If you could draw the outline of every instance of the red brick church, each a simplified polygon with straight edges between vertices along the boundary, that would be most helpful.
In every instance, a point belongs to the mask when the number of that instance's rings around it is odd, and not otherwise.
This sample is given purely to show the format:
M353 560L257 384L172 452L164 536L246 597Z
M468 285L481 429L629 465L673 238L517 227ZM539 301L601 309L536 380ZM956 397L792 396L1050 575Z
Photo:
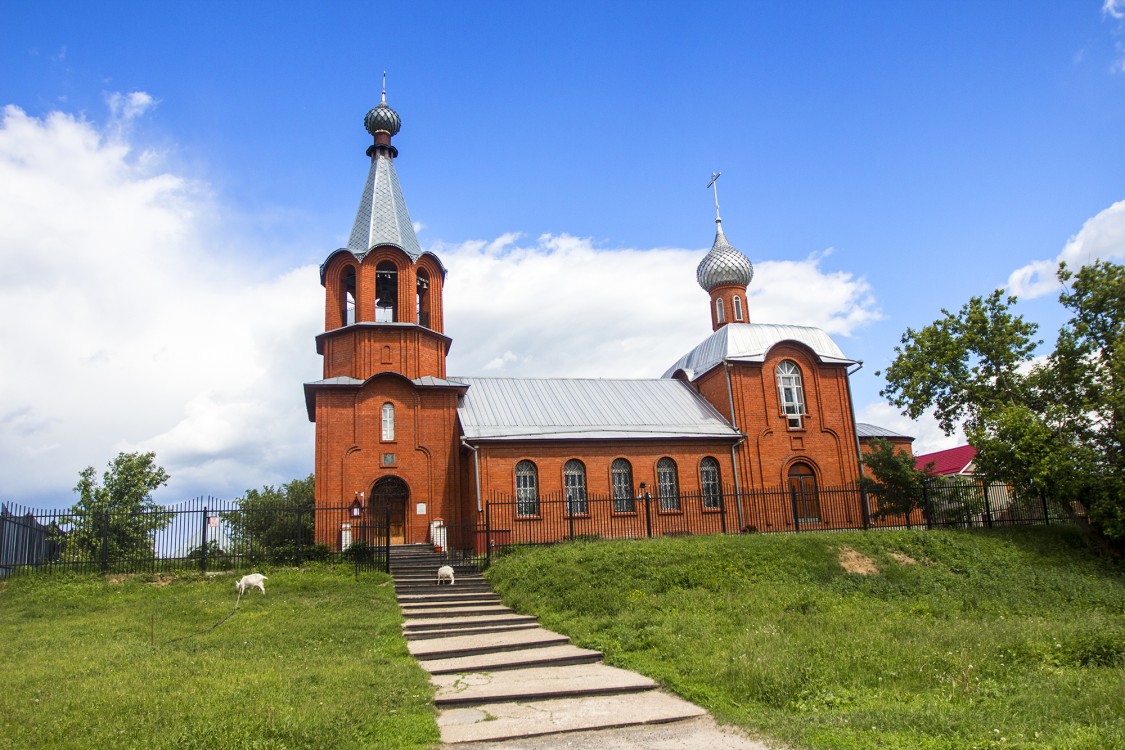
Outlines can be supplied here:
M317 352L323 356L323 379L304 384L308 416L316 424L315 493L318 508L350 508L336 516L318 514L317 541L336 547L348 544L350 518L390 518L392 543L428 542L434 520L450 525L480 522L490 498L510 498L515 521L533 521L541 516L540 497L565 496L569 516L588 514L587 497L612 497L615 515L636 512L634 500L647 492L661 515L725 513L735 531L743 525L742 504L722 500L756 488L785 488L802 523L817 523L826 500L817 488L854 485L860 476L859 443L848 383L851 361L824 331L812 327L751 323L746 290L754 274L750 261L727 241L717 209L715 243L698 265L696 280L708 296L713 333L654 379L494 378L449 376L445 360L453 342L444 332L443 291L447 273L439 258L419 245L395 170L393 139L402 123L384 100L366 115L370 168L347 246L330 253L319 270L325 291L325 331L316 337Z

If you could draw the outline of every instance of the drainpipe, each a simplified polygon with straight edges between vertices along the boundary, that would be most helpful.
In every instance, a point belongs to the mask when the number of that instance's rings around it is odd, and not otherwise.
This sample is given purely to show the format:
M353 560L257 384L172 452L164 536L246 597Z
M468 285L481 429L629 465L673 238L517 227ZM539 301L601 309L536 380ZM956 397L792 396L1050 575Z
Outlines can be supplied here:
M479 460L479 448L473 446L468 443L467 438L461 437L461 445L473 452L474 472L476 495L476 502L478 513L483 511L481 499Z
M862 452L856 425L855 405L850 384L850 377L862 369L864 362L858 360L856 370L846 371L846 382L855 439L855 446L861 479L865 477L865 470ZM860 489L864 526L866 529L869 525L870 513L869 500L866 491L861 482Z
M744 433L737 442L731 445L732 469L733 467L736 496L736 506L739 532L744 528L744 523L741 498L740 480L735 449L747 439ZM733 394L729 362L724 360L724 370L726 378L732 426L737 431L738 427L733 399Z

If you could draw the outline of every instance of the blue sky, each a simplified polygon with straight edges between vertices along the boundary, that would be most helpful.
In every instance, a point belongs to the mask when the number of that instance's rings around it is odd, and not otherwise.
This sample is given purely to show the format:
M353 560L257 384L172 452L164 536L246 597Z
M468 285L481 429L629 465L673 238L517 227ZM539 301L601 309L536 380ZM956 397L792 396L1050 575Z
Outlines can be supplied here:
M44 3L8 9L0 36L0 161L7 175L0 257L11 275L0 283L0 312L9 317L0 345L25 354L0 367L0 500L64 504L81 466L105 464L119 449L154 449L173 475L165 501L202 493L228 496L310 471L312 428L304 419L300 383L319 375L312 339L322 324L322 292L313 268L346 239L366 172L364 113L378 101L381 72L388 71L388 101L403 118L396 165L421 243L447 260L447 331L455 338L449 371L464 374L655 376L708 332L707 301L691 272L714 236L708 174L721 169L720 198L727 236L758 268L749 303L752 320L822 325L865 367L852 381L860 417L915 433L921 450L947 446L928 424L909 426L879 402L876 370L888 363L901 332L1014 280L1025 297L1019 308L1051 341L1061 316L1051 282L1031 283L1025 273L1053 266L1057 258L1125 257L1125 4L1095 0L1065 3L655 3L481 4L111 3ZM29 299L53 312L20 318ZM521 314L547 297L545 318ZM647 298L621 301L622 288Z

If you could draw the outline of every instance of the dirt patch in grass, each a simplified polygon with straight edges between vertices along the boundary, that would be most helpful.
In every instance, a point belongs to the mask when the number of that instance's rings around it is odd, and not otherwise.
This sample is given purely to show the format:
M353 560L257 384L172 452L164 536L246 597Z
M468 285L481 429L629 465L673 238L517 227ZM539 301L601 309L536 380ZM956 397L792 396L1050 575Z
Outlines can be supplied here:
M839 552L839 562L846 572L864 575L869 575L878 574L879 570L872 559L852 548L848 547L842 547Z
M899 563L903 565L912 565L917 564L918 561L905 554L897 551L893 551L888 554Z
M175 576L168 574L153 575L148 582L151 585L162 587L167 586L175 579Z

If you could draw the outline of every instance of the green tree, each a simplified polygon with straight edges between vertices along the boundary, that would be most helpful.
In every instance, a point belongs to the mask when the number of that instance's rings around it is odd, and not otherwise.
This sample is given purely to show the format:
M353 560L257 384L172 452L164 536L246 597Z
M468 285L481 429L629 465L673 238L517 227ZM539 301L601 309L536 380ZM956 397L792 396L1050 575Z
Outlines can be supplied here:
M155 463L155 453L131 453L121 452L110 462L100 481L94 468L90 465L80 472L80 479L74 489L80 500L72 506L65 520L73 526L67 535L67 543L88 558L103 555L110 561L152 556L154 533L169 525L173 514L151 500L151 493L168 482L169 477L166 471Z
M909 514L921 505L923 483L933 476L932 463L920 470L915 468L915 461L909 452L897 450L893 444L886 440L878 438L871 442L871 448L864 457L865 475L861 481L861 485L875 501L871 516L876 519Z
M278 487L266 485L260 490L250 488L238 502L240 509L221 514L229 528L231 549L251 552L271 561L294 560L298 543L303 549L302 556L311 558L320 554L319 548L314 548L314 477L311 473L305 479L296 479Z
M1061 264L1058 275L1065 288L1059 299L1072 316L1061 328L1053 352L1040 362L1033 361L1035 325L1012 313L1016 299L999 290L986 299L974 298L955 315L943 310L944 317L917 332L908 328L885 375L888 384L881 393L908 415L916 418L930 409L948 435L961 423L971 444L977 449L976 468L985 478L1010 483L1020 503L1054 501L1093 532L1119 545L1125 542L1125 310L1125 266L1099 261L1074 272Z

